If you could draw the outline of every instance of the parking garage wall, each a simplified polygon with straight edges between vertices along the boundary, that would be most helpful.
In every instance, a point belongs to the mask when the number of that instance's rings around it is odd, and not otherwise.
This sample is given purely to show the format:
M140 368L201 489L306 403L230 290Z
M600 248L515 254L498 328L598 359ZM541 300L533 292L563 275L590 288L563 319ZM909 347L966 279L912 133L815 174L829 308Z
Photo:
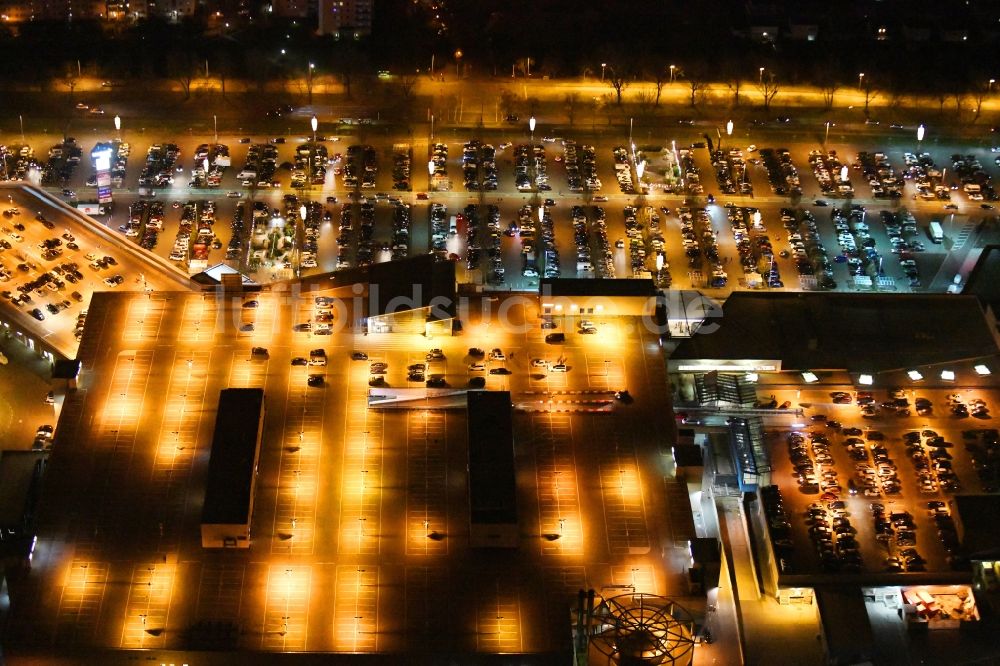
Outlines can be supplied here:
M16 340L37 354L47 362L52 363L58 359L70 359L65 352L50 344L30 330L7 316L7 312L0 312L0 326L3 330L3 335L10 339Z

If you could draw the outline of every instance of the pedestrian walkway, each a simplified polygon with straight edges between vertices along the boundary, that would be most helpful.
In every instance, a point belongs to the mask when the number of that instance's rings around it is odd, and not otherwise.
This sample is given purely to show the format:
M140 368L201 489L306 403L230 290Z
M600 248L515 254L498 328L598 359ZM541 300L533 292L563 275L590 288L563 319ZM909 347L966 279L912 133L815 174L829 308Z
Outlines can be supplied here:
M737 588L735 598L745 637L745 664L804 665L824 663L822 643L817 638L821 633L820 619L816 605L779 605L776 599L760 593L740 506L735 500L720 500L718 506L721 514L720 527L727 556L731 556Z

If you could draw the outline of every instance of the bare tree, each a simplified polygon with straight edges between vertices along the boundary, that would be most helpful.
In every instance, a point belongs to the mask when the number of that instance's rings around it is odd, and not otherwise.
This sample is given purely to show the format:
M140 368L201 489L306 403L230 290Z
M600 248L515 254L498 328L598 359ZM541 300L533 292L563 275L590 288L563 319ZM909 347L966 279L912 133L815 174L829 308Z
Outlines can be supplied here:
M67 70L62 79L61 83L69 89L70 95L70 101L72 105L75 101L74 92L79 80L78 74L76 68Z
M416 76L406 75L399 76L397 89L401 98L407 102L411 100L413 96L413 92L417 82Z
M169 59L171 76L175 81L179 83L184 94L184 100L189 100L191 86L194 75L194 67L188 50L181 50L174 53Z
M643 111L651 111L656 105L656 95L652 92L648 90L641 90L635 94L635 101Z
M757 88L761 92L765 111L769 110L773 100L780 90L779 85L773 72L769 70L761 74Z
M833 79L828 79L820 85L822 93L825 111L832 109L836 92L840 89L840 85Z
M869 77L865 76L863 80L862 85L862 90L864 94L864 113L866 118L868 117L870 104L880 93L874 88Z
M700 68L690 68L692 69L682 71L681 76L686 79L689 90L689 102L691 107L695 107L699 96L701 95L708 86L707 78L704 73Z
M567 114L568 120L571 127L574 123L575 117L580 105L581 100L579 94L574 92L564 94L563 102L564 100L564 107Z
M991 85L973 85L970 91L974 105L973 109L974 111L973 122L977 122L981 115L983 103L990 94L991 90L990 91Z
M661 98L662 88L670 79L669 69L659 64L650 68L648 76L653 81L655 88L655 97L653 101L653 106L658 108Z
M499 105L501 113L506 117L516 111L517 98L514 93L507 89L502 89L499 94Z
M740 93L743 80L742 77L737 74L729 79L728 86L733 93L733 106L740 106Z
M622 103L622 93L630 86L624 68L617 68L609 65L606 70L606 82L613 90L616 96L616 102L619 107Z

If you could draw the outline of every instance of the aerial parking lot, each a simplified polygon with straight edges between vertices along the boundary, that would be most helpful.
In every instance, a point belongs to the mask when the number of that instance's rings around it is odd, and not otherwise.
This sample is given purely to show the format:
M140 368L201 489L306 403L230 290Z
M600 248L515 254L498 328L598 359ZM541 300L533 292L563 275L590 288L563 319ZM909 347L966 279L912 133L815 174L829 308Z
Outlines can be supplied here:
M660 518L666 515L661 446L666 436L665 372L655 337L626 319L594 317L587 328L559 320L554 329L538 326L537 300L517 295L509 305L487 299L464 315L462 335L382 334L351 328L350 302L335 307L334 292L271 292L214 298L196 294L102 294L93 300L80 354L85 370L80 400L67 404L61 423L87 424L60 430L52 447L48 498L27 586L40 602L14 631L22 645L160 649L219 644L253 650L417 653L429 651L558 653L566 627L565 609L579 588L621 586L683 598L687 550L661 546L685 540L694 526ZM203 551L197 530L204 474L220 388L264 388L267 407L249 553ZM465 411L436 408L436 396L473 386L510 391L517 464L518 548L499 557L470 550ZM410 390L411 409L370 408L370 395L389 389ZM513 326L501 325L495 314L502 306ZM555 329L560 341L545 341Z
M499 289L530 289L539 276L627 277L653 275L662 286L695 287L723 296L733 289L944 290L982 220L994 217L993 153L979 145L943 141L912 148L903 129L879 135L839 133L819 148L804 128L748 125L710 148L696 128L669 128L667 141L637 140L633 151L625 138L581 128L531 140L518 127L448 130L431 142L403 136L305 136L156 136L153 131L91 145L77 141L48 148L51 138L26 137L28 145L5 146L6 174L38 182L72 203L93 196L93 148L112 151L115 213L95 219L186 272L221 261L242 267L264 282L430 251L457 256L464 268L461 279ZM287 229L285 244L293 249L312 242L304 259L282 259L264 239L252 247L254 229L272 227L277 217ZM296 210L307 203L319 218L314 234L306 239ZM189 207L206 223L183 242ZM434 174L412 173L412 161L423 164L426 156L434 163Z
M768 433L774 481L780 491L781 505L777 507L772 493L768 519L781 575L822 574L837 575L967 571L968 561L960 549L951 513L950 499L957 493L994 493L1000 489L1000 470L994 461L1000 442L991 410L998 396L992 389L964 389L958 392L941 389L894 391L833 390L824 396L810 390L800 424Z

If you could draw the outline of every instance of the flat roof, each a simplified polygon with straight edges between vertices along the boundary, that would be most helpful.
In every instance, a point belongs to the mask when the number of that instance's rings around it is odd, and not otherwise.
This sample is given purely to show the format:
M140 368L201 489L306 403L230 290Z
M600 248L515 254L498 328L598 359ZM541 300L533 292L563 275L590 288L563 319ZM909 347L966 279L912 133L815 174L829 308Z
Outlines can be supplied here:
M29 507L30 493L36 478L36 470L40 462L45 460L47 454L39 451L13 450L4 450L0 455L0 527L15 527L21 525Z
M997 345L979 302L976 297L942 294L767 293L735 292L724 302L721 317L710 317L699 332L679 343L669 360L727 359L758 359L781 360L783 370L836 369L864 372L878 372L987 356L997 352Z
M954 497L955 510L962 529L962 547L971 556L1000 557L1000 532L996 529L1000 521L1000 495L973 495L961 494Z
M975 296L985 305L991 306L995 316L1000 316L1000 245L988 245L982 248L982 252L967 279L961 294Z
M658 294L653 279L548 278L542 278L539 282L539 296L543 298L548 297L577 297L594 296L617 297L654 297Z
M202 524L244 524L249 520L251 505L251 492L258 444L260 416L264 401L263 389L249 388L231 388L221 390L208 469L205 500L202 513Z
M439 320L456 316L457 293L454 261L442 259L433 254L422 254L412 257L303 278L303 292L315 287L322 289L331 289L359 284L368 284L368 298L364 299L366 316L376 316L435 306L431 316Z
M514 461L511 396L507 391L477 391L467 393L469 446L469 491L472 523L517 523L515 466Z
M856 585L816 585L814 590L828 652L835 663L855 664L863 662L871 658L874 652L874 638L861 586Z

